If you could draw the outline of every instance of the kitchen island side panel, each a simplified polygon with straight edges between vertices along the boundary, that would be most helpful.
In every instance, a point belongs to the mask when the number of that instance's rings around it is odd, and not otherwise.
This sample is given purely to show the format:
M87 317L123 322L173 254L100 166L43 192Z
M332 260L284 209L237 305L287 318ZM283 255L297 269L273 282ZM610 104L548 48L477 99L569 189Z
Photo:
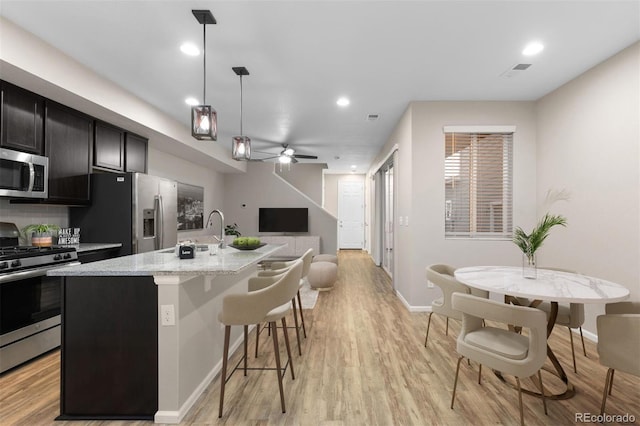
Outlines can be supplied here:
M152 276L130 277L99 277L69 276L64 278L62 320L61 371L61 419L85 418L152 419L158 408L158 330L157 289Z
M155 277L158 288L158 305L171 305L175 307L176 324L172 326L165 326L158 324L159 336L158 357L161 374L159 381L159 410L162 417L156 417L156 423L177 423L182 420L199 396L219 373L222 363L224 335L224 330L217 318L222 308L222 301L226 295L234 293L247 293L249 278L256 275L256 267L254 266L232 275L184 277L179 285L165 284L163 278L170 281L172 277ZM243 326L232 327L231 342L238 342L242 337Z

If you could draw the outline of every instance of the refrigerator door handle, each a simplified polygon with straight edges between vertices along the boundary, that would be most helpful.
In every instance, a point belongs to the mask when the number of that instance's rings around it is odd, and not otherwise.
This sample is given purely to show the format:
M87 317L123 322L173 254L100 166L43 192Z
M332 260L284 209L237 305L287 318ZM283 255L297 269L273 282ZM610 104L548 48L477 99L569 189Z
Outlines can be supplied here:
M161 195L158 195L157 198L159 201L159 219L156 225L159 237L159 242L157 238L156 240L159 246L158 249L164 248L164 205L163 200Z
M160 237L159 233L161 232L159 224L160 218L160 213L161 207L159 194L154 197L154 250L160 250Z

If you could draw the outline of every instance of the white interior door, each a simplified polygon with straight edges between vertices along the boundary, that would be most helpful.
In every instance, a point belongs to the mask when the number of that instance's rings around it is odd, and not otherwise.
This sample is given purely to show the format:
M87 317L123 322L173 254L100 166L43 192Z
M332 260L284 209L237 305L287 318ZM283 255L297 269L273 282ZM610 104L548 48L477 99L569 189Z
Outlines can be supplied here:
M394 180L393 166L392 164L384 170L384 186L383 195L384 199L383 206L383 222L384 226L383 243L383 261L382 265L384 270L393 278L393 263L394 219L394 193L393 191L394 185L393 178Z
M338 240L340 249L364 249L364 182L356 181L348 181L340 180L338 183Z

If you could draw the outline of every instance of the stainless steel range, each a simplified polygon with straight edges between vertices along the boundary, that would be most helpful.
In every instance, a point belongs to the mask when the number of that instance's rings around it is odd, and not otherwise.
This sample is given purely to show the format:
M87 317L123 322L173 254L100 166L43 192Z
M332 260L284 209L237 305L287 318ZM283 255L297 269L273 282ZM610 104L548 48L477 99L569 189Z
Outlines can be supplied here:
M78 263L76 250L72 247L57 246L45 247L19 246L19 231L14 223L0 222L0 373L23 363L60 345L61 281L59 277L47 277L46 272L51 269Z

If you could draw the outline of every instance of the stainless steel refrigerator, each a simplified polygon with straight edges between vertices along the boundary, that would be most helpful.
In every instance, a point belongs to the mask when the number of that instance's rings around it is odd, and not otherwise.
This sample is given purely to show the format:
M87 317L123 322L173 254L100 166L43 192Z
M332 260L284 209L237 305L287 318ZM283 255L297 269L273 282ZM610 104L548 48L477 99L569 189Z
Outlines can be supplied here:
M177 241L177 182L141 173L97 173L91 175L91 205L87 207L70 208L70 226L80 228L80 243L123 243L119 255L125 255L146 252L166 248L174 247Z

